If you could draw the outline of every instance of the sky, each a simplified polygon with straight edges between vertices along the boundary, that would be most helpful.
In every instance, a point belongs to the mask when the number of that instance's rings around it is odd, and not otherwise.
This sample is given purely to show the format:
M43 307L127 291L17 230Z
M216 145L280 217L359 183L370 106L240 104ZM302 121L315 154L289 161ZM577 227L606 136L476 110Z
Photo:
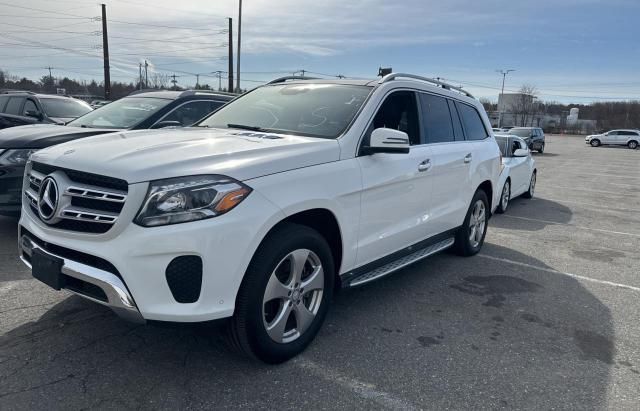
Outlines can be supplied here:
M640 99L640 0L539 0L535 1L493 0L478 1L460 0L321 0L243 0L241 70L242 88L251 88L276 77L306 70L309 75L324 77L341 75L357 78L375 78L379 66L392 67L395 71L442 78L480 97L496 101L502 82L498 69L514 69L506 78L505 92L515 92L524 84L535 86L541 100L568 103L587 103L596 101ZM217 86L218 80L212 72L227 70L227 16L234 19L234 47L237 43L238 0L104 0L107 7L111 76L114 81L137 82L139 63L148 60L151 73L175 74L179 86L193 87L200 72L200 82ZM102 79L100 5L93 0L0 0L0 69L36 80L47 74L50 66L54 77L68 77L80 80Z

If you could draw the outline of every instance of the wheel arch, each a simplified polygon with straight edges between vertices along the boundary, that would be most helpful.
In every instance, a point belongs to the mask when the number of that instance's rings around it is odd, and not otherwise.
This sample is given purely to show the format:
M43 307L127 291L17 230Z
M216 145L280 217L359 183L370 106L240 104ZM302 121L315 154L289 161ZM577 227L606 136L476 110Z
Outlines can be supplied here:
M493 210L493 193L493 186L490 180L485 180L479 185L476 191L480 190L484 191L486 195L489 202L489 210ZM509 181L510 177L509 175L505 181Z

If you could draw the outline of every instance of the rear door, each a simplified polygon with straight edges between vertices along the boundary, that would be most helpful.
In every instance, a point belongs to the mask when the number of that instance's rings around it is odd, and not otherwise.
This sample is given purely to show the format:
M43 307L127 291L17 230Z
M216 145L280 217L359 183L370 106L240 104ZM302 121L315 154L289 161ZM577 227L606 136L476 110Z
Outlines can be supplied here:
M430 150L423 142L421 133L416 95L413 91L401 90L388 94L378 109L365 134L362 145L367 145L371 132L376 128L386 127L406 132L409 136L411 146L408 154L381 153L370 155L362 155L357 158L362 175L361 214L358 239L357 265L362 265L373 261L425 239L428 233L426 225L429 219L429 200L431 192L431 182L427 165L430 158Z
M433 236L458 226L462 224L468 207L466 195L471 189L470 166L472 159L471 143L466 140L462 122L455 104L452 100L439 95L419 92L423 127L426 141L431 151L432 168L429 172L429 176L432 181L432 194L430 200L430 221L428 225L429 235Z

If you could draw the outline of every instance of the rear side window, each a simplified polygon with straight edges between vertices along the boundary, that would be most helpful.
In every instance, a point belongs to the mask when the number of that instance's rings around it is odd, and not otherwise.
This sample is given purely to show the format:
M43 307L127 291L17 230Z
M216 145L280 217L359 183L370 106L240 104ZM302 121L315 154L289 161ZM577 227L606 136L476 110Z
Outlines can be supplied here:
M0 96L0 112L4 113L4 110L9 98L8 96Z
M467 139L468 140L482 140L488 137L488 133L480 116L476 109L466 104L456 103L460 115L463 123Z
M6 107L5 109L5 113L8 114L16 115L20 115L20 109L25 98L23 97L10 97Z
M635 136L639 135L638 134L638 133L630 131L621 131L617 133L620 135Z
M423 93L419 93L420 99L423 122L423 129L426 140L426 143L450 142L455 141L455 136L448 104L446 98Z
M456 141L461 141L465 139L461 121L455 103L451 100L447 100L449 107L452 120L455 138Z

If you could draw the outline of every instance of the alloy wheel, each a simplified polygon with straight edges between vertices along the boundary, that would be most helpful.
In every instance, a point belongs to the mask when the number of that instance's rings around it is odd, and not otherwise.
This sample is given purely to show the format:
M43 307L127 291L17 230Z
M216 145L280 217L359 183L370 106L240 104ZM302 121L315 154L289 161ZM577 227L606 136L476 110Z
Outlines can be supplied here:
M306 249L298 249L290 253L281 260L273 271L267 284L263 298L262 312L265 329L270 338L277 343L289 343L299 338L311 325L320 307L324 290L324 271L320 259L313 251Z
M506 181L504 186L501 199L501 206L503 211L507 209L508 204L510 195L510 185L509 181Z
M484 202L481 200L477 200L474 204L470 217L469 222L469 240L472 247L474 248L478 247L482 239L484 232L486 224L486 211Z

